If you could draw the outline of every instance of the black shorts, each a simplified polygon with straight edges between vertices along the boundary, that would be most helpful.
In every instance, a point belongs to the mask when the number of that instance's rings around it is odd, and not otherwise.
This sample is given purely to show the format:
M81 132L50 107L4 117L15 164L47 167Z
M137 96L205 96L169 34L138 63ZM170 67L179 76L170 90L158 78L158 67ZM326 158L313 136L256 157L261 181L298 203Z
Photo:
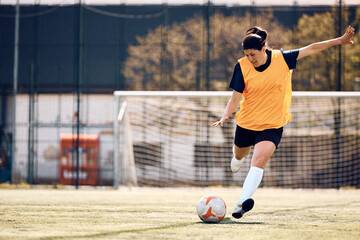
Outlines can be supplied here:
M270 141L274 143L277 149L279 144L282 137L283 129L283 127L276 129L268 129L261 131L257 131L245 129L237 125L235 134L235 138L234 142L236 146L240 148L245 147L253 146L258 143L262 141Z

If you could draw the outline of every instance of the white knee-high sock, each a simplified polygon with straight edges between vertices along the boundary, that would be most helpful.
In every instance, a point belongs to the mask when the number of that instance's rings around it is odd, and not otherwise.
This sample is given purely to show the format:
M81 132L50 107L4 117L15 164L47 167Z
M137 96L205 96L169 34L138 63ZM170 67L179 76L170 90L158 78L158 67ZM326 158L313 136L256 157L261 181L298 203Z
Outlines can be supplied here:
M260 168L253 166L251 166L251 167L244 182L241 194L237 204L241 204L246 200L252 196L260 184L262 179L264 170Z

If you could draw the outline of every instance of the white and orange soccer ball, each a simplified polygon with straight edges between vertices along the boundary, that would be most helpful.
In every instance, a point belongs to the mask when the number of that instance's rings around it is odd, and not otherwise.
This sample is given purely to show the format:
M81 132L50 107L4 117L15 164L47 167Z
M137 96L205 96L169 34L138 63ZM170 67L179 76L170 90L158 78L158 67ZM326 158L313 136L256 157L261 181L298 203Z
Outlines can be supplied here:
M208 223L217 223L224 219L227 210L226 205L223 199L218 196L214 195L207 195L202 197L199 201L197 205L197 211L198 215L203 222Z

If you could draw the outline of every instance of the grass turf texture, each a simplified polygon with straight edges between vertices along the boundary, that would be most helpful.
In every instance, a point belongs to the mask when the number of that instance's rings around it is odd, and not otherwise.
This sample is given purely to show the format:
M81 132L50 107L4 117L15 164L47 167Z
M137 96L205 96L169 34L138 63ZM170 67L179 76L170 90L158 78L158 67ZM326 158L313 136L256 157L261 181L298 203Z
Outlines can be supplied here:
M65 189L60 190L50 189L4 189L0 188L0 239L151 239L251 239L359 239L360 233L360 190L300 190L278 189L258 189L254 196L255 202L254 208L238 220L231 217L231 213L242 189L233 187L229 188L122 188L118 190L85 188L79 190ZM217 224L203 224L196 213L196 205L199 199L205 194L215 194L221 196L227 204L228 212L224 220Z

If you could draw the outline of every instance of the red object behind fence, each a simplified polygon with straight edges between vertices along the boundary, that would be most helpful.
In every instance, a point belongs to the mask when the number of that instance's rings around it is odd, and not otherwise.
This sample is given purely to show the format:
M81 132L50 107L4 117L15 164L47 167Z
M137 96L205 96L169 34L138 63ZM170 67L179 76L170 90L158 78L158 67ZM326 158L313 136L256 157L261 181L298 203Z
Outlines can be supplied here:
M98 162L99 140L99 136L96 134L79 134L79 185L98 185L99 181L98 170ZM61 134L60 139L59 164L59 184L72 185L76 184L77 170L76 172L77 160L76 154L77 148L77 134Z

